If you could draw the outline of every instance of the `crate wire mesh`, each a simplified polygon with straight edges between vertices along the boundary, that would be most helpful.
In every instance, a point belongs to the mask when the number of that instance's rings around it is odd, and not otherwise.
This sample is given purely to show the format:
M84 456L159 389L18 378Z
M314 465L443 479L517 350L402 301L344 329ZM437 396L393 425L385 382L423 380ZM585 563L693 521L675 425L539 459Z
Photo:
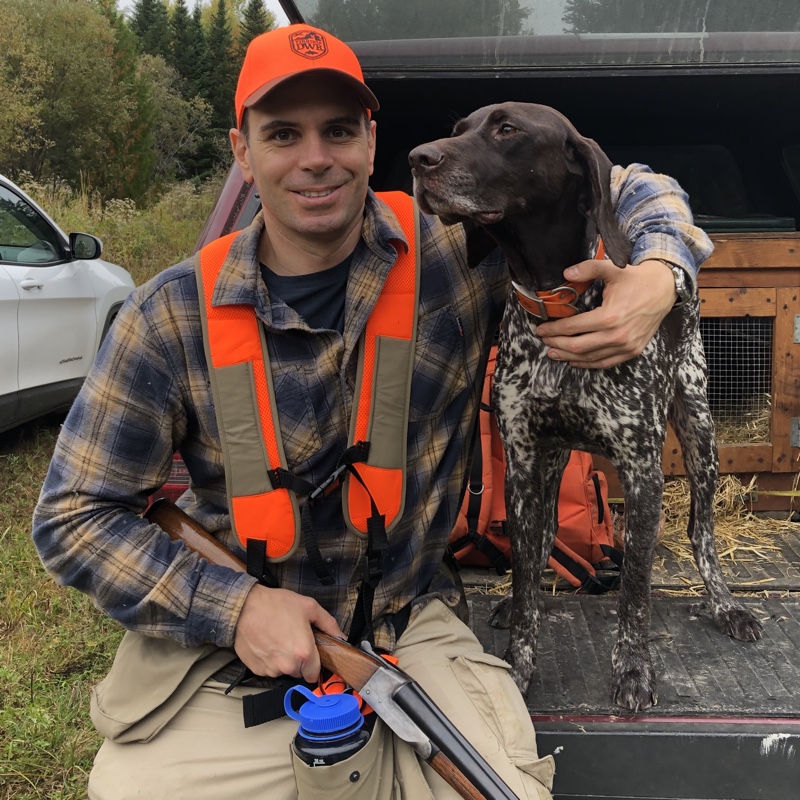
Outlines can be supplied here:
M766 443L770 441L773 346L773 317L744 317L704 318L699 321L708 367L708 393L718 444Z

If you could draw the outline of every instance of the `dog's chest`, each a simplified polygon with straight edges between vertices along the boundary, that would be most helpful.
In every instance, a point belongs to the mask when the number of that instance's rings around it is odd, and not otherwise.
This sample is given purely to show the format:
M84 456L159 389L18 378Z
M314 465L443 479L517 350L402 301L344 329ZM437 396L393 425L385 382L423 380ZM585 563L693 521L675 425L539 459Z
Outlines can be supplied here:
M555 441L575 447L603 452L615 450L626 442L635 449L654 438L662 437L669 403L674 390L675 364L664 358L665 343L662 336L656 336L642 355L618 367L607 369L581 369L550 359L526 312L518 306L507 308L501 331L492 400L504 440L526 438Z

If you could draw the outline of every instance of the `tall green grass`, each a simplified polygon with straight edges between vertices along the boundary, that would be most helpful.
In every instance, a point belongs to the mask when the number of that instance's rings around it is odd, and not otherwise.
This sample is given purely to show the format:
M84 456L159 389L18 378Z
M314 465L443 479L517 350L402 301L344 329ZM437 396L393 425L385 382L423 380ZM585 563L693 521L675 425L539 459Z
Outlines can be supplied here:
M121 633L119 627L95 609L85 595L59 586L44 572L30 538L31 518L58 433L58 419L47 419L0 434L0 688L0 800L79 800L86 797L86 780L101 739L90 724L88 712L90 688L109 670ZM66 232L81 231L99 236L105 243L104 258L127 268L138 285L190 254L221 185L221 177L198 186L187 183L175 185L148 208L139 208L129 201L103 202L89 191L75 192L60 184L45 186L26 181L24 186Z
M0 799L29 800L43 798L74 800L86 797L86 777L100 740L88 721L89 690L108 669L121 634L115 625L92 607L86 596L60 587L44 572L30 538L30 518L52 453L58 427L51 419L0 434L0 568L0 782Z
M93 191L86 189L74 190L65 183L57 181L45 184L24 177L19 181L20 187L35 199L66 233L75 232L92 233L104 242L103 258L126 268L138 286L160 271L188 256L192 251L224 180L224 174L220 174L201 183L186 181L174 185L144 209L128 198L105 201Z

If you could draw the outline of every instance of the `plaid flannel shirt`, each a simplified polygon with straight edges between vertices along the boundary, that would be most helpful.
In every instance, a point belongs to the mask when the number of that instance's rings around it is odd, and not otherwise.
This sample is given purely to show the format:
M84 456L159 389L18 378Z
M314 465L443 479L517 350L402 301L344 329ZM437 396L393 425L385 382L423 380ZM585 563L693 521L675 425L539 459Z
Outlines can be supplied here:
M223 464L202 338L194 264L191 258L161 273L132 293L111 329L64 424L35 514L33 536L46 569L60 582L90 594L96 605L129 629L195 646L204 643L232 647L237 618L254 578L206 562L140 518L150 494L166 481L175 450L179 450L190 473L192 490L182 502L189 514L235 553L244 554L229 525ZM395 631L382 617L430 596L427 588L439 569L458 508L468 462L471 428L479 400L483 365L504 305L509 279L499 250L476 268L467 267L463 226L444 226L437 218L422 215L420 241L422 264L419 321L410 403L405 514L390 536L385 573L374 595L375 644L392 649ZM369 192L362 236L353 256L347 288L344 334L310 329L292 309L269 295L259 275L257 244L263 225L261 215L241 234L224 265L214 292L214 303L250 303L266 329L283 441L289 468L316 485L329 476L346 446L355 383L358 341L403 235L393 214ZM632 263L656 257L682 265L692 277L711 250L709 239L693 226L685 195L673 180L638 165L612 172L618 220L634 244ZM294 556L276 569L282 587L314 597L348 631L358 594L365 541L345 529L339 489L313 508L312 517L320 548L336 581L333 586L321 586L301 545ZM458 600L455 589L442 588L437 594L452 606Z

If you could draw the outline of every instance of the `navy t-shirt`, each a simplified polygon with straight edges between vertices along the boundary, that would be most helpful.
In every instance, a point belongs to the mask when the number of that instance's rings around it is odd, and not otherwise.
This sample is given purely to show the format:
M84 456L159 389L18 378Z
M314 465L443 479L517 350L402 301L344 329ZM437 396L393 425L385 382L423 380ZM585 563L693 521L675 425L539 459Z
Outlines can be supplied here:
M308 274L284 276L275 273L262 263L261 273L271 297L277 297L298 313L311 328L333 330L343 333L346 289L352 254L338 264L321 271Z

